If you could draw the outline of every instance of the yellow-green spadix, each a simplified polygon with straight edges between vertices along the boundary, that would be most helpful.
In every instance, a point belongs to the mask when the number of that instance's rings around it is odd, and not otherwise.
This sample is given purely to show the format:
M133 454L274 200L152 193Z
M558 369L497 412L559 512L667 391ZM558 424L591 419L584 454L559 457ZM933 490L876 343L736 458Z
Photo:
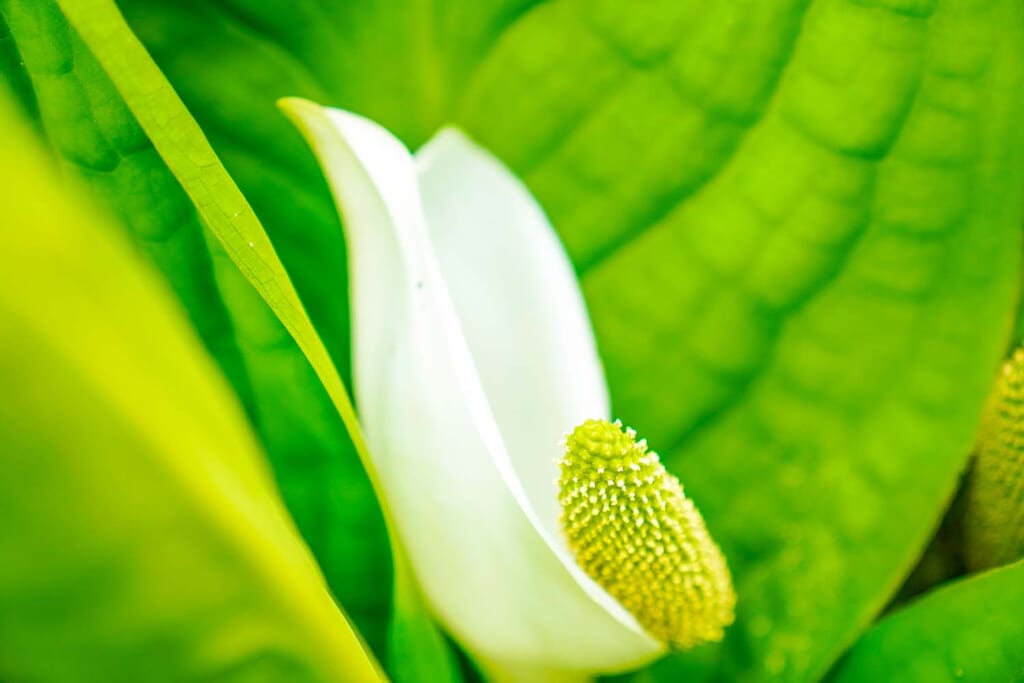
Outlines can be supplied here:
M678 562L652 562L646 575L627 564L630 551L650 559L642 544L655 537L636 534L618 546L625 554L621 565L587 563L564 520L557 481L565 436L589 419L609 418L607 388L578 282L556 234L528 190L496 159L457 130L444 129L413 155L384 128L360 116L298 100L281 103L318 155L342 213L349 250L354 392L361 423L394 524L432 611L493 680L564 680L639 667L670 647L718 638L732 616L733 595L723 560L673 478L660 477L636 495L662 497L649 517L645 505L631 523L665 524ZM638 589L647 601L630 601L619 581L631 573L645 581ZM648 603L670 595L670 618ZM660 580L677 587L661 592ZM661 575L673 566L686 571Z
M977 571L1013 562L1024 557L1024 347L1018 347L1006 361L996 379L982 417L976 444L975 456L966 489L964 519L965 558L969 569Z

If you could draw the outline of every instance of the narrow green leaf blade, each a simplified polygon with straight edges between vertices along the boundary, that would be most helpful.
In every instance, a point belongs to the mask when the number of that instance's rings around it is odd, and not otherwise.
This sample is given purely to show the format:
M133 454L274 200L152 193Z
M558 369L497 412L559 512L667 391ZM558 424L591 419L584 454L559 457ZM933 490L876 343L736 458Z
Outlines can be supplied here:
M376 479L349 396L339 374L261 224L199 128L155 64L127 26L115 5L109 0L59 0L69 21L92 51L144 131L192 201L208 229L220 240L229 256L270 307L308 359L342 419L371 482ZM422 675L455 680L451 656L424 610L418 589L411 583L400 583L394 593L404 601L395 607L402 621L419 625L416 631L430 636L413 641L400 640L399 644L416 652L415 660L430 666ZM412 582L411 574L398 568L394 573L396 582ZM375 485L387 522L387 505ZM396 563L401 561L401 552L392 550ZM393 548L397 545L394 534L390 534Z
M204 223L222 243L230 256L279 317L318 371L332 399L339 407L349 403L338 373L323 370L334 367L324 347L312 326L290 279L281 266L273 247L247 202L206 141L205 137L155 65L127 27L114 4L106 0L60 0L60 5L71 23L92 51L160 155L191 199ZM350 406L343 411L350 427L356 426Z
M299 2L275 0L119 0L118 5L201 126L232 176L236 179L274 243L344 379L348 378L348 309L341 287L347 283L344 242L336 210L314 158L273 104L282 97L298 97L363 113L387 126L411 146L423 142L450 117L454 102L480 56L499 38L504 27L538 0L444 1L425 3L415 0L361 0L357 2Z

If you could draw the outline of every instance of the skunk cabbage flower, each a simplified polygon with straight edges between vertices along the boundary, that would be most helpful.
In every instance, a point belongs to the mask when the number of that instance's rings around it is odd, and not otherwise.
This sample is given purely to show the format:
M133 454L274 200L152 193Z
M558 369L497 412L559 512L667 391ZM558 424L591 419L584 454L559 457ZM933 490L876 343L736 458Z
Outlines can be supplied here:
M361 422L389 510L427 600L440 621L493 680L567 680L640 666L671 648L717 639L732 620L734 597L726 564L690 500L635 433L609 421L608 393L578 281L554 231L527 189L498 161L455 129L445 129L413 155L385 129L360 116L295 99L281 104L304 133L319 158L343 215L349 249L352 307L354 392Z

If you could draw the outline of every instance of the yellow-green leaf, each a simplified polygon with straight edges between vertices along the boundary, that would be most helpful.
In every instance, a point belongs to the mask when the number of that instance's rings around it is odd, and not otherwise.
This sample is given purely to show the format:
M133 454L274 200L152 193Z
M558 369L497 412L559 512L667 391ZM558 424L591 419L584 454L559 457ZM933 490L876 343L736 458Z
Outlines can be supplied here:
M7 197L0 235L0 381L5 393L0 410L0 677L16 681L165 681L200 680L379 681L378 668L332 600L307 548L302 544L280 500L242 412L168 292L109 226L58 184L24 127L3 103L0 120L5 153L0 161L0 183Z
M204 225L195 208L91 52L68 23L55 0L0 0L0 15L12 34L7 46L14 62L4 67L10 80L22 83L35 107L23 100L23 108L38 117L42 134L68 174L79 178L116 213L135 247L163 274L187 312L195 330L232 384L263 444L288 509L318 561L330 587L371 647L383 654L390 596L391 562L385 530L373 492L341 420L311 366L284 327ZM333 279L327 269L307 269L325 282ZM347 310L345 296L334 295L339 308Z

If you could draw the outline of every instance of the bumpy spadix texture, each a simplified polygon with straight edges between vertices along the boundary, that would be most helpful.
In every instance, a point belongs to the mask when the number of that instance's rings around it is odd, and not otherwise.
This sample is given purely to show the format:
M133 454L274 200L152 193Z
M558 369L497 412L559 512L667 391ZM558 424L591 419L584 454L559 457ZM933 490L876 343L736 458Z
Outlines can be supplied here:
M968 563L972 569L981 569L1011 562L1024 556L1024 348L1018 348L1004 364L994 386L981 422L976 448L976 456L967 494L965 531Z
M680 482L665 470L656 453L648 450L645 440L637 441L633 429L624 429L619 421L587 420L567 437L565 454L560 464L559 492L563 528L579 565L632 614L650 634L681 649L722 638L724 628L733 622L736 599L725 559L710 535L698 510L683 492Z

